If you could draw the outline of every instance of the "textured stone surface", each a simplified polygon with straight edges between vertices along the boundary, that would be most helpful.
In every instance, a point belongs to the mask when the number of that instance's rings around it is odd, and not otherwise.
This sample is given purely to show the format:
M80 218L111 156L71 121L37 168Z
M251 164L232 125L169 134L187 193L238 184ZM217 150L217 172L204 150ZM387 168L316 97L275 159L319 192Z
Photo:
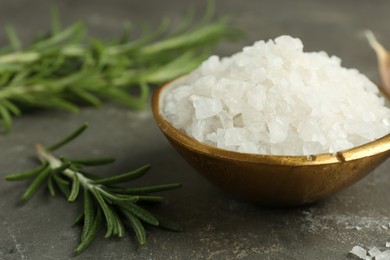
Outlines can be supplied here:
M67 205L62 198L50 198L41 191L26 204L22 204L17 201L27 184L0 182L0 259L239 259L344 259L355 244L368 248L375 245L383 251L390 232L381 226L388 225L390 218L390 178L388 174L390 162L384 164L364 180L331 198L311 206L291 209L275 209L263 208L240 201L214 187L201 177L180 158L157 129L149 112L136 114L118 106L107 105L100 109L84 108L79 115L58 112L36 111L15 120L14 132L6 136L0 136L0 176L33 167L33 145L41 140L47 144L79 126L83 121L90 121L90 131L72 145L60 151L70 156L93 153L113 155L118 159L116 164L99 170L102 174L125 171L148 162L152 163L154 167L149 174L138 183L155 183L179 181L185 185L181 190L165 193L166 202L154 211L180 222L186 231L182 233L171 233L151 228L147 230L149 240L145 246L138 246L133 236L127 236L121 240L98 238L82 256L75 256L71 253L78 242L80 230L69 226L80 209L77 205ZM217 50L217 54L230 54L258 39L270 38L282 34L290 34L302 38L307 50L325 50L342 58L346 66L356 67L373 79L377 79L375 56L362 36L362 30L370 28L376 32L380 40L390 45L390 36L388 32L390 1L270 1L228 1L217 1L218 13L232 15L238 27L248 30L248 37L242 42L221 44ZM139 1L121 0L109 1L97 0L93 1L1 0L0 5L0 24L13 23L21 33L24 40L30 39L37 30L48 28L48 10L53 2L57 3L67 23L79 19L84 19L93 33L101 38L119 34L121 22L127 18L136 21L146 20L156 24L162 15L170 16L174 22L180 20L189 5L204 6L204 2L170 0L165 2L147 0ZM5 42L4 34L0 32L0 45Z

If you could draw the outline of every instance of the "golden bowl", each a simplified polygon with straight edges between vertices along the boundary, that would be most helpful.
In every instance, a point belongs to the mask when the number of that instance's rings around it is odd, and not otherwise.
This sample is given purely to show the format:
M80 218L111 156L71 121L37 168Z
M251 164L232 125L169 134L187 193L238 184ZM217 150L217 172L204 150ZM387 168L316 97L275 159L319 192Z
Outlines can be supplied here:
M177 79L155 90L152 97L152 111L157 124L163 133L177 151L201 174L213 183L225 190L239 197L262 205L284 207L308 204L325 198L353 184L367 175L387 159L390 155L390 134L379 139L351 149L341 151L335 154L328 153L309 156L286 156L264 155L241 153L222 149L202 143L188 136L171 125L161 114L161 101L165 93L181 80Z

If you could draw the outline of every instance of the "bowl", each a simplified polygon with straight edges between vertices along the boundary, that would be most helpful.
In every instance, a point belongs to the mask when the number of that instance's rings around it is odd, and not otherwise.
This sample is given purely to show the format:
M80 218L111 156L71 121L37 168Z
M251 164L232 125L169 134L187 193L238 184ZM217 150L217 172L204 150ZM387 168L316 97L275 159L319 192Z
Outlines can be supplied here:
M285 156L252 154L235 152L219 148L202 143L188 136L181 131L173 127L164 117L161 113L162 103L165 94L172 88L179 84L182 78L180 78L162 86L154 91L152 98L152 110L155 121L162 132L173 146L189 164L210 181L224 190L246 200L266 206L287 207L302 205L311 203L326 198L355 183L370 173L390 156L390 134L369 143L333 154L327 153L308 156Z

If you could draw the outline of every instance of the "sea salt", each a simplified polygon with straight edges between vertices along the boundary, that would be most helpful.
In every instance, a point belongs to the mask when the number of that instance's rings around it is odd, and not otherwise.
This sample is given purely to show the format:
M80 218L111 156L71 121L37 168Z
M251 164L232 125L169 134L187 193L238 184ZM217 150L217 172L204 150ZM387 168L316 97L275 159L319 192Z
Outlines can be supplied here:
M377 256L377 255L381 254L381 252L378 248L374 246L374 247L371 248L368 252L369 255L373 257Z
M381 252L382 253L376 255L374 259L377 260L390 260L390 250L385 250L387 251Z
M162 111L166 118L176 128L199 141L222 148L247 153L290 155L308 155L328 152L333 153L372 141L390 132L390 109L386 108L376 85L355 69L348 69L341 66L341 60L324 52L304 52L302 42L298 39L287 36L281 36L273 40L256 42L251 46L244 47L242 51L231 56L223 58L212 56L193 72L175 83L164 97Z
M363 248L359 246L354 246L350 252L349 251L349 256L354 258L356 259L360 259L364 260L369 259L373 259L369 256L367 256L367 251Z

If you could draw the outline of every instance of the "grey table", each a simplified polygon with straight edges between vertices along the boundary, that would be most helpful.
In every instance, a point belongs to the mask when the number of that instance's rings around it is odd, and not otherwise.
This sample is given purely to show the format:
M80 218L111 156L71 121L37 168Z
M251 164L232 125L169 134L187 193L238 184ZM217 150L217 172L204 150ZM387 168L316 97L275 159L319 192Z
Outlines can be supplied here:
M62 152L71 156L86 154L110 154L117 158L116 164L98 170L102 173L112 174L125 171L149 162L154 166L150 173L137 183L142 184L154 184L179 181L185 185L182 189L166 193L164 204L155 208L155 212L181 223L185 231L181 233L172 233L151 228L146 231L149 238L146 245L138 246L133 236L127 236L120 240L103 238L103 234L79 257L71 253L79 241L80 228L70 228L70 223L81 209L78 205L68 205L61 197L49 198L42 190L26 204L21 204L17 201L27 184L0 182L0 259L219 259L345 259L349 250L355 245L384 247L386 241L390 241L390 231L385 228L390 220L390 177L388 173L390 162L385 163L365 179L332 197L311 206L291 209L275 209L259 207L239 200L220 190L201 177L178 156L156 127L149 111L136 113L114 105L106 105L99 109L84 108L79 115L52 111L35 111L17 119L11 134L0 137L0 177L13 172L31 168L35 164L31 158L34 154L33 145L38 142L50 143L79 126L84 121L90 121L90 130L75 143L64 148ZM390 1L342 1L235 1L217 1L218 13L232 16L235 24L248 32L248 37L242 42L220 44L215 53L222 55L231 54L256 40L272 38L282 34L289 34L300 37L305 44L305 50L323 50L342 58L344 66L357 68L373 79L377 79L375 56L363 37L362 31L367 28L374 30L381 40L390 44L390 36L388 32ZM84 19L93 34L102 37L118 35L122 21L127 18L136 21L146 20L156 25L162 16L169 16L175 23L181 19L189 5L196 5L201 11L206 3L202 1L182 1L120 0L110 1L98 0L92 1L0 0L0 24L13 23L21 33L23 40L27 41L39 30L46 30L49 25L48 11L53 2L58 6L66 24L78 19ZM0 44L5 42L4 34L0 33Z

